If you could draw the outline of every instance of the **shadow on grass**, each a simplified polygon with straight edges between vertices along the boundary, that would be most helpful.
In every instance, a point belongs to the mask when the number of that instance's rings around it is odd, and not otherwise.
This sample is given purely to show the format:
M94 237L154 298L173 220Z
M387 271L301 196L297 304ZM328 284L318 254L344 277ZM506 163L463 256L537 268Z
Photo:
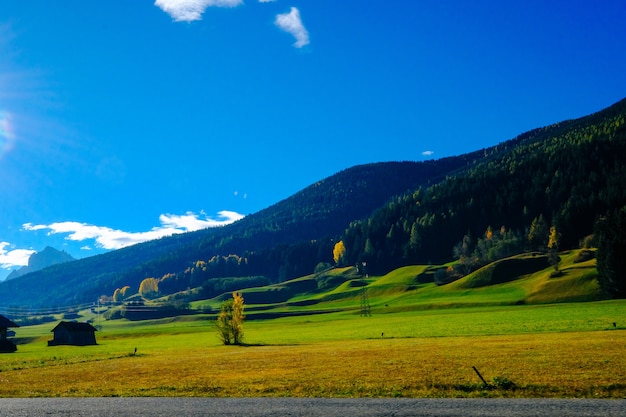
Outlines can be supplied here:
M248 348L253 347L277 347L296 346L300 346L300 344L288 343L275 343L277 344L271 343L239 343L241 344L233 345L228 345L231 346L235 346Z
M13 342L17 345L23 345L39 341L40 337L22 337L20 338L12 338Z

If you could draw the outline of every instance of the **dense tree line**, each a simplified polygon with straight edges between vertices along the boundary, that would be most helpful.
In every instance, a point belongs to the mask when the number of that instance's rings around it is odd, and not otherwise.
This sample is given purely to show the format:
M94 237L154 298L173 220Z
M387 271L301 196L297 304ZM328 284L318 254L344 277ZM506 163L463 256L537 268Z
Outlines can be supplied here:
M196 288L200 289L195 296L201 298L211 298L221 294L255 286L261 286L279 282L287 279L312 273L318 264L327 264L332 261L332 250L334 242L330 239L316 240L289 245L283 245L257 252L245 252L243 256L232 254L226 256L216 255L207 260L197 260L181 271L175 272L169 272L160 277L152 277L144 278L139 284L139 293L145 298L154 298ZM128 285L114 290L113 301L123 301L125 295L132 295Z

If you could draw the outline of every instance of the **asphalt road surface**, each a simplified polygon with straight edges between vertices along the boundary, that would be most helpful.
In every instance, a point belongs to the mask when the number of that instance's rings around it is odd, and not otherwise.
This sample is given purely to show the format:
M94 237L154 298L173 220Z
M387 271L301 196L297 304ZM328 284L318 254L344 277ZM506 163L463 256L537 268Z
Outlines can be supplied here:
M618 417L626 416L626 400L597 400L575 399L568 400L540 399L342 399L258 398L53 398L17 399L0 399L0 416L22 417L27 416L108 416L123 417L164 416L218 416L247 417L270 416L309 417L384 416L471 417L475 416L520 417L538 416L545 417L585 417L589 416Z

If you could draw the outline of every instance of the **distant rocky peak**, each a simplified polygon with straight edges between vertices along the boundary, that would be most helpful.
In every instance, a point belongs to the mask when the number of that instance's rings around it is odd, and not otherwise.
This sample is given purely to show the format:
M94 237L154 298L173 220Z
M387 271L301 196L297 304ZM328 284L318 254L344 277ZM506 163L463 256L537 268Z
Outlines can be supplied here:
M76 260L70 254L64 251L60 251L47 245L42 251L34 253L29 257L28 266L25 266L17 270L12 271L7 278L8 279L16 278L23 275L57 264Z
M28 272L30 272L41 269L56 264L71 261L75 259L71 255L64 251L60 251L56 249L49 246L46 246L42 251L34 253L29 258L28 267L33 270Z

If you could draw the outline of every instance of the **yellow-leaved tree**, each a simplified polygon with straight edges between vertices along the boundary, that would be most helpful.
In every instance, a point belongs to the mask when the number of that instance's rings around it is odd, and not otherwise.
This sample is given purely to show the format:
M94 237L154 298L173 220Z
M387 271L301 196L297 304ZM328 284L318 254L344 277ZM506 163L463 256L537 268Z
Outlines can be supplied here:
M120 302L121 300L120 290L118 287L114 292L112 298L114 302Z
M116 302L120 302L127 298L131 295L129 289L130 291L130 285L129 287L128 285L121 288L117 288L114 292L113 297L113 301Z
M551 275L552 277L561 276L562 274L559 270L558 264L560 260L560 258L558 254L560 238L560 234L557 230L555 226L551 226L548 238L548 256L549 262L553 265L554 271Z
M222 303L217 320L217 326L220 339L224 345L240 345L243 340L243 322L245 317L244 312L244 300L242 294L237 292L232 292L233 299Z
M123 299L127 298L131 295L130 290L131 287L127 285L120 289L120 295L122 298Z
M346 249L344 243L340 240L334 245L333 252L333 257L334 261L337 265L341 265L343 263L345 255Z
M159 292L157 279L153 278L145 278L141 283L139 287L139 292L142 297L147 298L153 298L157 296Z

